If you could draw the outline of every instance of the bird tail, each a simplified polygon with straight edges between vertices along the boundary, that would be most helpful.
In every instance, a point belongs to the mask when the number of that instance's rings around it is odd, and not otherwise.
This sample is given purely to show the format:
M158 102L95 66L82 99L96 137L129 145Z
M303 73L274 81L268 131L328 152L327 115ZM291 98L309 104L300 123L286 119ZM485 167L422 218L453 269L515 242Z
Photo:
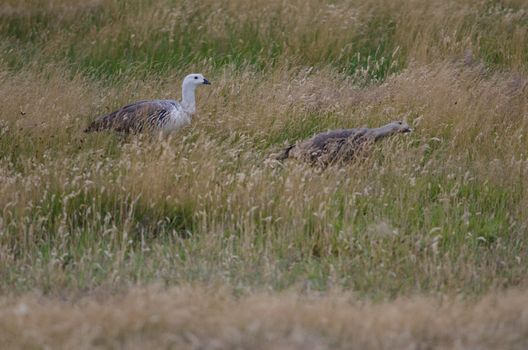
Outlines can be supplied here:
M295 144L290 144L290 145L281 150L280 152L274 155L275 160L279 161L283 161L289 157L290 152L295 146Z
M104 129L105 123L105 117L103 116L104 117L100 117L92 121L84 130L85 133L88 133L100 131Z
M89 133L93 132L98 131L98 127L96 123L94 122L93 122L84 129L84 133Z
M88 133L100 131L110 128L112 125L113 118L115 117L117 111L110 114L101 116L92 121L84 130L85 133Z

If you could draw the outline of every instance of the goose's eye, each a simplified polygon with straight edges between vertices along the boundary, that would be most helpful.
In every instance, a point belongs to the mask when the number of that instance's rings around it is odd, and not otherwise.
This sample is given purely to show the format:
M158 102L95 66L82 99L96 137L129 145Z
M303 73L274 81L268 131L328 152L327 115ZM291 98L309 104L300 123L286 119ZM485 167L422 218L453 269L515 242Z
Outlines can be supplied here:
M196 77L195 75L194 79L198 79L197 75Z

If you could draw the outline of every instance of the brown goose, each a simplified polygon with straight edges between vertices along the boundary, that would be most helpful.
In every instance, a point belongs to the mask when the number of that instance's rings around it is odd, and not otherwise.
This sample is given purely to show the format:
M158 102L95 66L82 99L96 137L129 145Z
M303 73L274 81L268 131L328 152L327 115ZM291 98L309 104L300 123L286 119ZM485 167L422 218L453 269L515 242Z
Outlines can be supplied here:
M211 83L200 74L190 74L183 79L182 88L182 101L170 100L143 100L125 106L109 114L101 116L91 123L84 131L89 132L99 131L109 129L122 132L140 132L146 129L151 130L175 131L190 123L192 115L194 114L196 109L195 102L195 91L198 86L204 84L209 84Z
M290 158L305 161L315 166L325 167L332 164L341 163L345 163L354 159L367 145L389 136L399 133L407 133L412 130L407 123L400 121L395 121L378 128L365 128L339 129L317 134L310 139L293 144L284 149L276 158L281 161Z

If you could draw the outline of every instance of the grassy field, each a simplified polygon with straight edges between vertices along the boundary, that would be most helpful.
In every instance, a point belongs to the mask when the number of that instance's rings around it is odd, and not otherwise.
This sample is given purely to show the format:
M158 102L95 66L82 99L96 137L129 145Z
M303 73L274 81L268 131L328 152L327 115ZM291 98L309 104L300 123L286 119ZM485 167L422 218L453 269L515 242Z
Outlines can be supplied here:
M525 349L528 345L528 294L522 290L528 286L528 4L522 0L422 0L291 0L180 0L3 0L0 8L0 336L12 348L59 348L330 349ZM147 98L179 98L181 79L189 72L201 72L214 84L197 90L197 113L191 126L167 138L144 135L127 137L111 133L85 134L81 131L96 117L135 100ZM320 171L294 161L279 165L269 158L286 144L332 128L378 126L393 120L407 120L416 132L379 143L364 161Z

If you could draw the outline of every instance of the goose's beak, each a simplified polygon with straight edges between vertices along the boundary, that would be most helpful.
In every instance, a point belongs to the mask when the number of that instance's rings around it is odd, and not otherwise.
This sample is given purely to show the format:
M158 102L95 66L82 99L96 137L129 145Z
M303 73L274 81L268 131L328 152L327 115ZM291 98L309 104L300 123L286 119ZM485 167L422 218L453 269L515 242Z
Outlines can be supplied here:
M212 84L208 81L208 80L204 78L203 84L208 85Z

